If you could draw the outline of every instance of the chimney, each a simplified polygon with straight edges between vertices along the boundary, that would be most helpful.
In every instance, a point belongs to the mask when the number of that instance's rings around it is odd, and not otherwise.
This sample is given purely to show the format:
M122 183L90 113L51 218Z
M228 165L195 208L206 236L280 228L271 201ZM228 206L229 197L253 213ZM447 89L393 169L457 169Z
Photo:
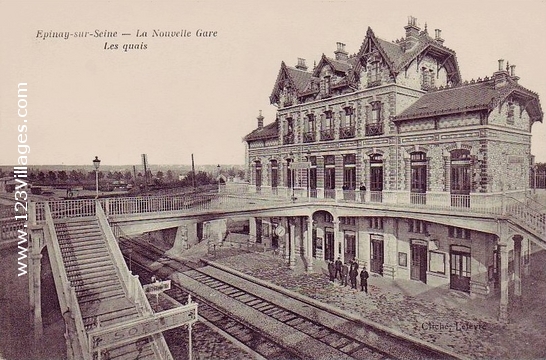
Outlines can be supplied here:
M498 70L499 72L505 70L503 69L504 65L504 59L499 59L498 62L499 67Z
M510 75L511 77L515 77L515 69L516 65L511 65L510 68Z
M301 58L297 58L298 62L295 68L303 71L307 71L308 67L306 66L305 59Z
M498 62L498 71L495 72L492 77L494 81L494 85L495 89L497 89L507 84L507 79L509 75L508 71L504 69L504 59L499 59Z
M408 16L408 24L404 28L406 31L406 49L410 50L413 46L417 43L419 35L420 27L417 26L416 22L416 18L412 16Z
M258 129L262 129L263 128L263 124L264 118L262 115L262 110L259 110L259 116L257 117L258 123Z
M337 42L337 50L334 52L336 61L337 60L347 60L348 58L348 53L345 49L345 44L340 42Z
M441 38L441 29L435 29L435 41L439 43L439 44L443 44L444 40L444 39Z

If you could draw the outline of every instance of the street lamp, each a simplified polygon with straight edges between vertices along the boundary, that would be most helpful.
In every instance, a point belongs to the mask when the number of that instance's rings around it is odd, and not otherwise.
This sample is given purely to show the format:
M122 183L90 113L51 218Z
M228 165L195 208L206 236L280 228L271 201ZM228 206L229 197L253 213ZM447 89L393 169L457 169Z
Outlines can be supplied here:
M98 156L95 156L95 160L94 158L93 163L95 169L96 179L96 199L98 199L99 195L99 190L98 175L98 171L100 164L101 160L98 159Z
M220 193L220 164L217 165L217 169L218 185L218 193Z

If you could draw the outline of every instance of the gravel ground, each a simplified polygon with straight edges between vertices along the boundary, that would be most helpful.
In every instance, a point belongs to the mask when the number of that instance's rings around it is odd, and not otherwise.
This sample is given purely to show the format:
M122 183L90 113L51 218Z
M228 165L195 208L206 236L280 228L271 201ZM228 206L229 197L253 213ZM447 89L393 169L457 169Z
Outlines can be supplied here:
M507 325L502 324L491 316L491 307L498 308L497 300L484 301L479 305L485 308L481 308L473 303L472 309L466 310L464 295L457 299L457 292L446 291L443 298L427 299L424 295L416 296L409 295L396 285L396 282L377 277L370 278L369 295L329 282L326 275L319 273L306 274L299 271L289 270L280 257L261 253L247 253L235 255L230 250L229 254L220 254L213 260L237 270L350 312L450 350L469 358L528 359L546 358L546 316L542 310L546 291L546 282L542 279L531 278L524 282L523 295L531 297L529 309L511 308L511 317L516 320ZM429 324L445 327L433 330ZM431 291L430 295L438 296L437 292ZM455 302L459 306L451 306Z

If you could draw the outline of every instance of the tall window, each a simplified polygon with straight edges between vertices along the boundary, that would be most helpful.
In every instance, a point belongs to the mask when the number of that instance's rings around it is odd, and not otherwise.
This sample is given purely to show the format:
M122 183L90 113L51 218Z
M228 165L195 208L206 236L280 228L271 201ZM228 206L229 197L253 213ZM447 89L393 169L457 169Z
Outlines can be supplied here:
M277 188L278 184L278 164L277 160L271 160L271 187L273 188Z
M322 92L323 96L327 96L330 95L331 89L331 76L324 76L322 80L321 79Z
M306 121L304 123L304 136L303 138L304 142L311 142L315 141L316 127L315 122L315 118L314 114L308 114L307 117Z
M262 165L260 161L256 161L255 164L255 184L257 188L260 188L262 184Z
M329 129L333 128L333 115L331 110L328 110L324 112L322 128L325 129Z
M459 149L451 151L450 185L452 206L469 207L470 205L471 177L471 168L470 164L471 160L470 151L465 149Z
M327 155L325 156L324 157L324 188L327 189L335 189L335 156L333 155Z
M333 118L333 114L331 110L326 110L322 115L321 141L322 140L332 140L334 139Z
M421 70L421 86L423 90L428 90L435 86L435 79L434 70L423 67Z
M382 109L383 107L381 101L375 101L371 103L371 112L369 107L369 112L367 115L366 131L366 135L369 136L379 135L383 134L383 124L382 120L383 118Z
M371 63L370 70L370 78L371 82L370 82L369 86L376 86L381 84L381 66L380 61L376 60Z
M376 101L372 103L372 111L371 122L373 123L377 123L381 122L381 102L377 101Z
M374 154L370 156L370 190L373 192L379 192L383 190L383 160L382 155L378 154Z
M286 121L286 126L283 141L284 144L290 144L294 143L294 122L292 118L287 118Z
M415 152L410 154L411 168L411 192L413 193L422 194L426 193L427 187L427 163L426 154L423 152ZM412 203L424 203L425 200L424 196L416 196L418 195L412 197Z
M312 197L316 197L317 180L317 160L316 156L310 156L309 159L310 163L309 176L309 187L312 191L311 195Z
M356 190L356 158L355 154L346 154L343 158L344 165L343 174L344 183L343 184L343 190Z
M340 138L344 139L347 138L351 138L355 136L355 120L354 109L351 107L346 107L342 112L341 124L340 133Z

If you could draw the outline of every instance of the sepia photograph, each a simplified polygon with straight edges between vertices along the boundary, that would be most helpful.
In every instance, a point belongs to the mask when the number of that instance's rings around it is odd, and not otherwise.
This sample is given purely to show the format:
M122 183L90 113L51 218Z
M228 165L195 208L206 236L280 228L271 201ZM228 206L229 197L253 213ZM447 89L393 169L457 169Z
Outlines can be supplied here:
M0 305L0 360L182 360L269 359L273 360L406 359L546 359L546 129L541 101L546 95L546 2L540 0L471 2L338 0L266 1L236 0L136 1L0 0Z

